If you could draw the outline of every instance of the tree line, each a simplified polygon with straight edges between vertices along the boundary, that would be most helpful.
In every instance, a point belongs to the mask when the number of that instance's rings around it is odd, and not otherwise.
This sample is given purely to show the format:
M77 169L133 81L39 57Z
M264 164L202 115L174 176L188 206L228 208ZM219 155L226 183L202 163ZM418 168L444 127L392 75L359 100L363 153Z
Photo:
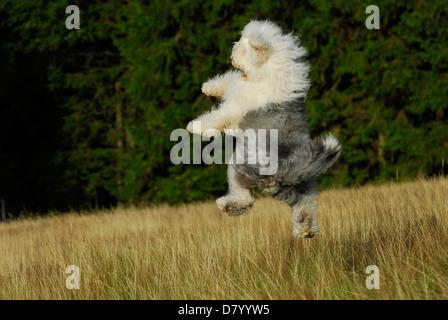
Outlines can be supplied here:
M118 204L181 203L214 198L227 190L226 167L222 165L173 165L170 160L170 150L176 142L170 141L170 133L177 128L184 128L188 121L217 103L200 93L201 84L214 75L228 70L231 49L243 27L252 19L269 19L300 36L303 45L308 49L312 83L307 99L307 111L312 136L331 131L342 142L343 150L339 161L322 179L322 187L361 185L365 183L438 175L448 170L441 165L448 157L447 90L448 86L447 7L445 1L377 1L380 12L380 29L366 29L366 6L358 1L268 1L262 0L243 2L226 0L206 1L181 0L177 1L62 1L2 0L0 7L0 197L6 199L9 212L62 210L113 206ZM80 29L68 30L65 25L67 5L77 5L80 10Z

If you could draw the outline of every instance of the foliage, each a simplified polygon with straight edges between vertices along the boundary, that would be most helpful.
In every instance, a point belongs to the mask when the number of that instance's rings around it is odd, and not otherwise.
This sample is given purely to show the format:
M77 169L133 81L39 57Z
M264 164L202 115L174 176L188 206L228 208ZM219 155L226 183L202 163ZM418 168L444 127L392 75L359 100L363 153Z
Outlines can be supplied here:
M368 30L365 26L365 5L357 1L250 1L245 4L229 0L207 1L71 1L4 0L0 3L1 59L0 160L1 194L14 205L40 209L114 205L118 203L187 202L214 197L226 190L225 165L173 165L168 157L175 142L169 139L172 130L185 127L189 120L208 109L217 102L200 94L200 85L210 77L229 68L228 60L233 42L237 40L241 29L252 19L269 19L298 35L309 52L313 86L307 99L311 133L316 136L330 130L340 139L344 147L340 160L322 179L323 186L364 184L369 181L390 179L440 174L442 159L448 156L447 94L448 80L447 17L448 7L444 1L377 1L381 14L381 30ZM81 29L67 31L65 8L70 4L78 5L81 12Z

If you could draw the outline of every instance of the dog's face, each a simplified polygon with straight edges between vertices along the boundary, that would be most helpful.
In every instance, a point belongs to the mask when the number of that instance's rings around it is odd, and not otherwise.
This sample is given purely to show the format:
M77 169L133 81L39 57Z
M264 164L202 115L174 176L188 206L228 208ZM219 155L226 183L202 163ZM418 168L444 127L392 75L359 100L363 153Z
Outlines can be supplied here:
M310 85L308 78L309 70L309 66L301 60L307 53L305 48L301 47L298 38L291 34L284 34L279 26L269 21L261 21L253 20L246 26L242 32L241 39L233 45L231 57L231 61L234 67L242 71L244 79L251 82L262 82L269 89L275 88L275 95L271 95L265 100L274 101L279 101L290 100L300 97L305 97Z
M243 35L239 41L234 44L232 51L231 58L231 62L234 67L241 70L247 75L253 77L258 77L263 66L269 59L269 53L270 49L268 45L257 39Z

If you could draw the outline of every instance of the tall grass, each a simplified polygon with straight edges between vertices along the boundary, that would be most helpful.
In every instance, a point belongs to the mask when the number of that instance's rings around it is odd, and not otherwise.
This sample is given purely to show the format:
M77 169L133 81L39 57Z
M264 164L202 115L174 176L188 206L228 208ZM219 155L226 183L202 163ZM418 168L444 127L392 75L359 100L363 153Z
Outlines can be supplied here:
M302 240L293 239L289 208L284 204L269 198L258 199L249 215L233 218L218 212L213 202L175 207L164 206L142 209L131 208L106 211L96 214L79 214L74 212L54 217L26 219L0 224L0 299L448 299L448 179L439 178L414 182L329 191L320 194L317 214L322 233L315 238ZM81 271L80 289L67 290L65 268L69 265L77 265ZM377 265L380 271L380 289L367 290L365 283L367 275L365 271L368 265Z

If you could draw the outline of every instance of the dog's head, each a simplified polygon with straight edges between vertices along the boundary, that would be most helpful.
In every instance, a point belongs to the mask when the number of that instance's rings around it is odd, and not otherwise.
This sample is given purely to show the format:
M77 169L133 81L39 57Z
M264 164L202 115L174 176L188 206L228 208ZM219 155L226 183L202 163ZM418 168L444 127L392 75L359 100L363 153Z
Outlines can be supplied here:
M241 39L235 43L232 51L231 58L232 65L246 74L257 77L260 70L269 59L273 50L273 38L281 36L281 29L274 24L267 21L252 21L243 30Z
M282 77L287 81L291 81L294 83L301 83L299 90L308 90L308 66L301 62L301 58L307 54L306 50L300 46L298 38L289 34L283 34L281 28L275 24L269 21L259 21L255 20L247 24L242 33L241 39L235 43L232 51L231 58L232 65L236 68L239 69L250 78L257 80L265 78ZM294 89L297 90L297 84Z

